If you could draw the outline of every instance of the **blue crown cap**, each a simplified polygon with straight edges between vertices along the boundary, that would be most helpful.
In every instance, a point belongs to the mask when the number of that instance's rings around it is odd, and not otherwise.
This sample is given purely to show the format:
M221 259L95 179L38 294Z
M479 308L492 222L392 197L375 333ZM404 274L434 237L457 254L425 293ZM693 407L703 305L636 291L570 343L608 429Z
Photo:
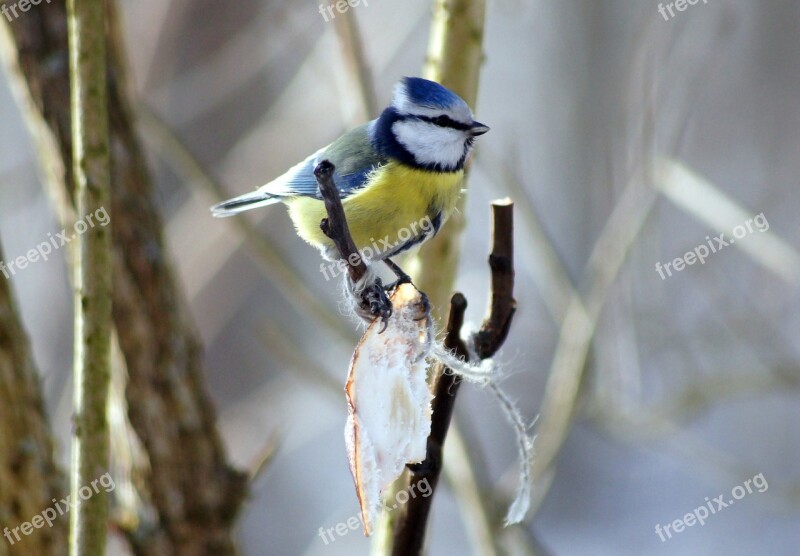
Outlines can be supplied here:
M409 100L416 105L439 109L444 109L452 107L453 105L463 103L463 100L457 95L438 83L426 79L415 77L404 77L402 81L405 87Z

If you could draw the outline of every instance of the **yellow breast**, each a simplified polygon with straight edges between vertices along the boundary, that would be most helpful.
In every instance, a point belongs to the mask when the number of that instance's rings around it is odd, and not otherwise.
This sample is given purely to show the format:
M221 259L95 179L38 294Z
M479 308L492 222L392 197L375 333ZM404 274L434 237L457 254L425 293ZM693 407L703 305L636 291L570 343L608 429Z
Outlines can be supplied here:
M397 244L407 237L409 232L418 231L440 214L443 223L455 208L460 192L463 179L463 171L445 173L420 170L395 162L391 162L372 173L367 186L342 201L351 233L358 250L374 245ZM331 241L323 234L319 227L321 220L327 216L322 201L307 197L295 197L286 201L290 214L299 234L304 240L318 248L332 245Z

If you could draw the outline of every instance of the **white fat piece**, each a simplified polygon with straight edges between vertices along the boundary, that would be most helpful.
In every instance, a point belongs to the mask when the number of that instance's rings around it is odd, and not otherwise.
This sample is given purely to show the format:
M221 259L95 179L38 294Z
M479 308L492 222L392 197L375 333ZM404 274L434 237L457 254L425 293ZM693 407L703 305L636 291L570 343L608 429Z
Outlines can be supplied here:
M453 128L441 127L426 121L409 119L395 122L391 128L396 138L414 157L417 163L422 165L433 164L438 164L442 167L449 168L455 167L465 154L465 143L468 138L464 132Z

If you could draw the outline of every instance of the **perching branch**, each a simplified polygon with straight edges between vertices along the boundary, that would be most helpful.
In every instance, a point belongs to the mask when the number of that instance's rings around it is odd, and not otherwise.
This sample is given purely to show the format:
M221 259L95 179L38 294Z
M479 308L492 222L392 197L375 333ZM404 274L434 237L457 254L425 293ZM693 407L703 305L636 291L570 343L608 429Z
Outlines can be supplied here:
M367 267L360 255L352 238L338 191L333 180L333 174L336 168L329 160L323 160L315 167L314 172L320 191L324 201L328 217L322 221L320 226L324 234L333 241L337 248L341 258L346 262L349 275L353 283L357 283L367 274Z
M108 472L109 460L109 434L106 416L110 382L112 264L111 233L109 221L106 226L91 228L79 235L74 277L75 345L74 390L74 406L72 446L71 492L72 500L83 500L70 514L70 554L74 556L90 556L105 553L108 509L107 492L102 490L85 500L80 494L81 490ZM110 205L110 169L106 79L105 3L92 0L67 0L70 65L72 158L76 210L79 221L90 222L93 216Z
M413 556L423 553L426 526L432 500L442 466L442 452L454 407L460 380L453 371L440 365L438 370L433 404L432 423L426 460L419 465L409 466L409 484L417 485L427 480L430 485L431 495L424 497L411 497L406 504L399 509L394 524L394 539L391 554L395 556ZM513 246L513 203L509 200L492 202L492 227L493 247L489 259L491 274L491 298L488 314L480 329L471 339L479 359L485 359L494 355L502 346L507 336L517 306L513 297L514 277ZM459 336L467 303L463 295L457 293L452 298L446 339L444 345L466 361L469 357L466 347ZM408 486L409 492L419 492L418 488Z

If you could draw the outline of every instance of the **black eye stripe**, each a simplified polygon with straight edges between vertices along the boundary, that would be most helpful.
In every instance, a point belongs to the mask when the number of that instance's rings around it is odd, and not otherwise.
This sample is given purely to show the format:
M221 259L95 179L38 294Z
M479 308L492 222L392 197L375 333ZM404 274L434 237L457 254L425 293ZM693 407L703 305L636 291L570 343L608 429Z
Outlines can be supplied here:
M457 121L445 115L441 115L437 117L421 116L415 116L420 120L428 122L441 127L446 127L463 131L469 130L470 126Z

